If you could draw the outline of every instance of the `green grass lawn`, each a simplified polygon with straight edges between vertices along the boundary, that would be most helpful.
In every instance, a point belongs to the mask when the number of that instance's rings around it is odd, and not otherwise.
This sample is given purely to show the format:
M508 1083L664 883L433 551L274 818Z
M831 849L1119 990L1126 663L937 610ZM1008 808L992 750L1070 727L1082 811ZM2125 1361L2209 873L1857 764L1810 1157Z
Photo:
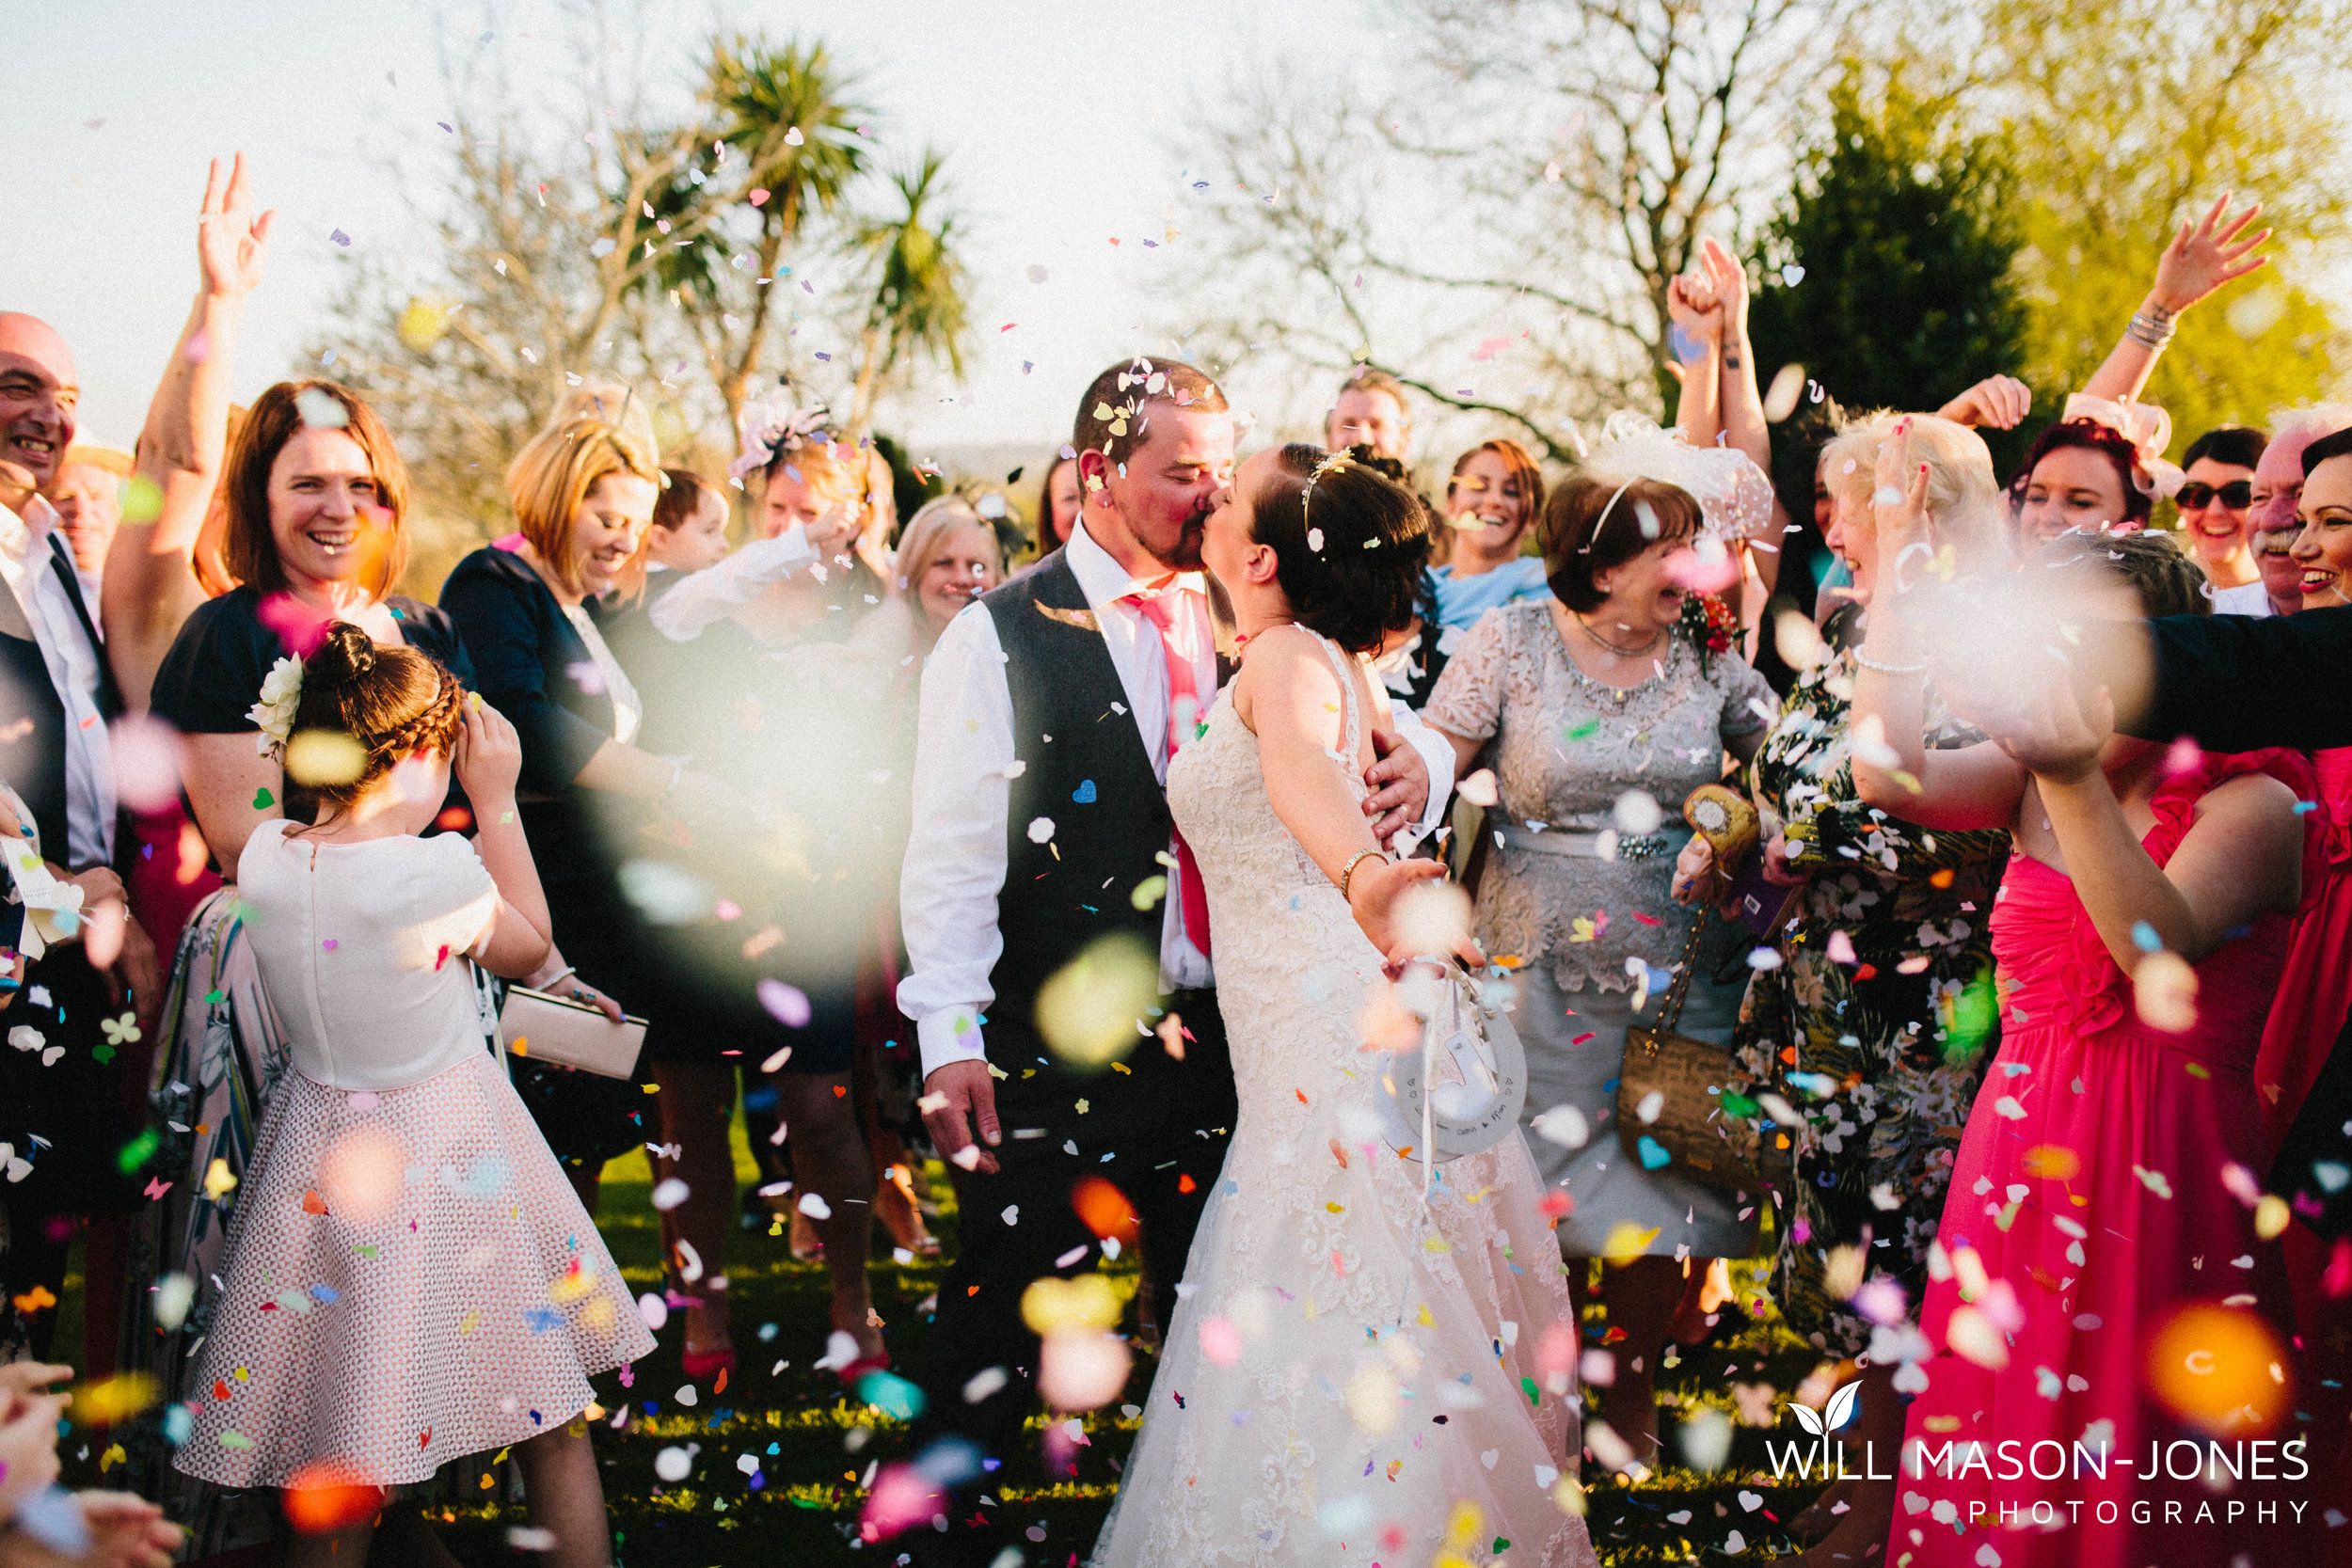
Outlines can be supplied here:
M723 1393L702 1385L686 1399L675 1324L624 1390L615 1373L596 1379L600 1402L628 1418L616 1431L609 1414L596 1433L619 1561L630 1568L699 1568L748 1562L896 1561L897 1546L863 1547L854 1528L873 1467L909 1455L906 1427L877 1409L851 1402L832 1372L811 1370L824 1353L828 1296L824 1268L793 1260L786 1241L762 1224L736 1234L726 1259L740 1369ZM1604 1561L1614 1566L1726 1560L1722 1545L1736 1528L1752 1561L1789 1548L1777 1525L1809 1501L1815 1488L1766 1485L1761 1432L1740 1427L1728 1468L1710 1475L1670 1466L1638 1486L1603 1477L1591 1489L1589 1523ZM1036 1455L1010 1458L992 1487L1011 1514L1043 1529L1030 1560L1061 1565L1089 1550L1138 1423L1110 1407L1088 1417L1076 1478L1051 1478ZM1732 1380L1794 1388L1819 1359L1767 1311L1732 1339L1688 1351L1661 1378L1663 1424L1699 1405L1732 1410ZM660 1238L646 1158L639 1151L608 1167L598 1221L634 1293L660 1290ZM880 1230L872 1287L898 1370L916 1376L929 1326L925 1308L946 1273L945 1263L893 1264ZM436 1525L468 1568L530 1560L507 1547L506 1529L525 1520L511 1474L470 1507L436 1510ZM926 1175L940 1213L931 1226L951 1256L957 1229L953 1191L935 1162ZM103 1442L77 1433L66 1442L72 1480L95 1484ZM689 1449L693 1468L683 1482L667 1486L655 1476L655 1456L671 1446ZM62 1305L59 1346L79 1346L78 1278ZM1144 1403L1154 1363L1139 1355L1124 1403ZM739 1179L757 1180L738 1120ZM1133 1258L1110 1266L1132 1290Z

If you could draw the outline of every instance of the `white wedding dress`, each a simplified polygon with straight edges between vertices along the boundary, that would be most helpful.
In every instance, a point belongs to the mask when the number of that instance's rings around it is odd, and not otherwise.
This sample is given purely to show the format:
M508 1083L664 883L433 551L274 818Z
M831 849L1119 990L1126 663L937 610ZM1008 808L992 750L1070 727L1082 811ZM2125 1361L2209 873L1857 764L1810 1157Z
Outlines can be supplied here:
M1092 1560L1095 1565L1425 1563L1447 1544L1467 1561L1488 1562L1506 1540L1511 1565L1595 1564L1584 1523L1554 1499L1559 1477L1580 1446L1572 1368L1563 1396L1541 1387L1535 1360L1546 1329L1570 1316L1558 1249L1536 1206L1541 1188L1519 1132L1486 1152L1445 1164L1424 1211L1422 1165L1386 1144L1376 1105L1387 1057L1359 1050L1359 1013L1382 963L1333 885L1275 816L1264 787L1257 742L1225 695L1215 702L1202 735L1168 768L1168 802L1204 874L1220 1000L1238 1088L1239 1115L1218 1185L1207 1200L1138 1437ZM1361 721L1343 654L1327 644L1346 693L1346 760L1356 756Z

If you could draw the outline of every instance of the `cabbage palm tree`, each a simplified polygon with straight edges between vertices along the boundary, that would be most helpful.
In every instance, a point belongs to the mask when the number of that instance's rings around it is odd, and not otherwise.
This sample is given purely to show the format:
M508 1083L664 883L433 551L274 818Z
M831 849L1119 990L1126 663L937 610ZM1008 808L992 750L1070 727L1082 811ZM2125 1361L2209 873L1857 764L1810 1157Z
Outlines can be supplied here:
M875 284L861 335L861 355L850 420L850 435L864 435L870 422L874 400L883 388L911 370L918 356L943 364L961 380L970 330L967 270L954 249L960 223L943 176L945 155L927 149L916 167L890 177L901 209L893 218L861 223L854 242L875 263Z
M870 111L852 101L856 81L835 65L822 42L771 44L765 39L739 34L713 40L702 95L707 119L692 160L648 203L654 218L674 221L718 204L724 215L706 228L699 243L661 250L658 282L675 294L701 341L711 374L732 422L757 373L775 310L770 296L787 283L779 269L799 253L809 218L839 212L868 159L859 127Z

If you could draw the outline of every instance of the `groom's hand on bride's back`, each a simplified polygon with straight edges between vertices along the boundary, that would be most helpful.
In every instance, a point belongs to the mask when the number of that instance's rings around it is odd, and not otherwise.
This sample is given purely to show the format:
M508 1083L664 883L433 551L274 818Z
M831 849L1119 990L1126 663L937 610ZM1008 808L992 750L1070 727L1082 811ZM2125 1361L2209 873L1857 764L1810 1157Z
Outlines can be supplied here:
M977 1149L977 1163L967 1164L956 1158L961 1150L975 1144L974 1128L980 1144L993 1148L1002 1141L993 1097L993 1081L984 1058L946 1063L926 1077L923 1114L925 1124L941 1156L962 1168L994 1175L1000 1166L985 1148Z
M1375 758L1364 773L1372 792L1363 804L1365 815L1375 817L1374 834L1385 846L1396 832L1420 819L1429 799L1430 780L1426 765L1415 748L1405 742L1392 727L1375 726L1371 736Z

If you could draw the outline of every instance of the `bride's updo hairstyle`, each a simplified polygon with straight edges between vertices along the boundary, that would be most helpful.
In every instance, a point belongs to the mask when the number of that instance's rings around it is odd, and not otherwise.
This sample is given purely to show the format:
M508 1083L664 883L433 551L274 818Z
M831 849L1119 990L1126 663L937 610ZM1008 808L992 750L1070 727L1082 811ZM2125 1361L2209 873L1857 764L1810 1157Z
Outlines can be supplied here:
M357 773L347 779L308 781L303 791L321 807L347 808L403 759L419 750L448 753L463 723L466 694L458 679L431 657L408 647L377 645L364 629L341 621L328 626L325 641L305 662L293 732L297 738L310 730L351 736L364 755Z
M1279 449L1274 471L1250 499L1253 540L1276 551L1278 581L1298 622L1353 652L1375 652L1389 633L1407 626L1416 613L1422 573L1431 546L1431 521L1420 499L1402 483L1403 467L1359 445L1331 455L1311 445L1292 442Z

